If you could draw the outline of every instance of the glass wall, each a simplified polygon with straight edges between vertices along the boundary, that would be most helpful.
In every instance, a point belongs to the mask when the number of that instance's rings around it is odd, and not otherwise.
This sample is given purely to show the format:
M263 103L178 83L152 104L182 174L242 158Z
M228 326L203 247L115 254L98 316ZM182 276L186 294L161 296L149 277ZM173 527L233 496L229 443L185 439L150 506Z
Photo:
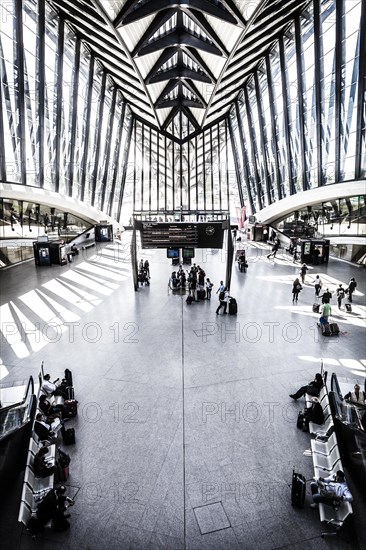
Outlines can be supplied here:
M277 200L322 185L365 178L366 171L365 123L366 79L365 73L366 59L363 45L365 31L361 24L366 6L362 0L313 0L299 18L289 25L285 36L279 37L251 77L247 81L240 96L230 112L231 133L236 165L241 174L238 179L250 210L254 213Z
M37 237L47 235L50 240L62 240L67 243L91 227L90 223L66 211L36 203L8 198L0 198L0 268L8 266L34 257L33 252L33 241L37 241Z
M0 3L1 17L0 48L0 155L0 181L39 187L81 200L119 219L124 189L130 130L132 122L130 110L125 103L121 92L97 59L92 56L86 44L78 38L67 20L61 19L49 4L41 0L11 0Z
M132 197L129 217L133 214L160 218L182 214L186 216L196 211L197 220L201 214L217 215L230 212L230 204L232 209L240 203L229 134L228 121L226 120L214 125L191 139L181 139L181 132L186 127L174 119L169 128L172 134L177 136L176 141L164 136L136 119L134 123L128 166L130 167L126 185L125 197ZM179 114L178 119L183 115Z

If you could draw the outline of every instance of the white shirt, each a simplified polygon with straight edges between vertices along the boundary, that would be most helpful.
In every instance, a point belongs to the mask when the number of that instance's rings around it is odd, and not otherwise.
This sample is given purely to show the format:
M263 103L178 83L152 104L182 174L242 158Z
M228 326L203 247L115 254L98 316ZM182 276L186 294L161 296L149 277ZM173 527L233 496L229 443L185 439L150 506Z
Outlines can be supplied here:
M49 381L45 380L44 381L42 387L42 388L46 393L51 394L56 390L56 385Z
M349 502L353 502L353 497L351 493L348 488L346 481L340 482L335 482L336 474L332 474L332 475L324 479L324 483L333 491L337 494L337 497L342 498L342 500Z

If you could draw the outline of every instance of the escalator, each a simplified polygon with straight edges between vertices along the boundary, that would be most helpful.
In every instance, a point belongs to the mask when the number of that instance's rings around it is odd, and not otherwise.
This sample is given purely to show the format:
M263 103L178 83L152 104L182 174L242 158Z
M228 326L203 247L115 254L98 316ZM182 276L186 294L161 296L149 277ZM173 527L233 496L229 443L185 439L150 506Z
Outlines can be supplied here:
M331 390L329 393L330 408L332 413L341 455L342 461L349 471L352 477L361 489L361 495L366 502L366 406L357 404L344 400L339 382L335 373L333 373L331 379Z
M21 400L0 408L0 486L8 486L25 466L30 436L37 405L37 399L34 393L34 382L31 375L24 391L24 395Z

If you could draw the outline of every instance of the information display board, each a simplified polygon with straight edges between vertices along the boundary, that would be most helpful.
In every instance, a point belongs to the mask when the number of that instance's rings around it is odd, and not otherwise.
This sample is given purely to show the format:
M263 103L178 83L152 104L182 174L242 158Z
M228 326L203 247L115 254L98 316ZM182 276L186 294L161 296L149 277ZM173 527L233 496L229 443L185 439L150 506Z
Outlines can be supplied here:
M135 220L135 227L141 231L141 240L142 248L181 248L185 247L192 248L222 248L223 244L224 229L226 229L226 222L203 222L191 223L177 222L173 223L151 222Z

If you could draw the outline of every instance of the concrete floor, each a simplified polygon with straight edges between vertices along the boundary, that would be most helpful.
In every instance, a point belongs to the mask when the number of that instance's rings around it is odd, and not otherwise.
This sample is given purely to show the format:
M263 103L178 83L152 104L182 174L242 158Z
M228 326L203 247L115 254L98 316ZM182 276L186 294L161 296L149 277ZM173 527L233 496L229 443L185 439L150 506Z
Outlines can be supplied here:
M213 291L212 300L186 305L185 297L168 292L168 281L172 268L164 251L140 251L138 258L150 259L151 285L134 293L127 245L132 233L125 232L122 243L88 250L67 266L35 268L33 262L2 272L2 313L25 332L2 335L3 384L23 383L30 374L37 376L41 360L54 379L67 367L73 371L76 398L79 402L79 414L75 422L76 446L66 448L72 457L68 484L71 496L76 495L76 504L71 511L71 530L65 534L48 531L34 542L17 521L20 483L3 500L0 538L5 549L167 549L207 550L236 549L285 549L366 548L365 505L360 496L366 490L348 479L355 497L354 514L344 536L322 539L318 511L310 509L310 488L304 510L291 508L290 487L293 466L309 479L313 476L312 459L302 454L310 446L309 435L296 429L296 416L304 402L292 402L288 395L313 378L323 357L326 369L352 382L365 380L365 280L362 268L332 259L328 265L311 268L297 306L292 305L291 285L300 268L281 253L275 261L267 260L267 245L254 243L248 247L249 269L245 275L234 267L230 294L238 300L238 316L216 315L217 295ZM318 273L331 290L354 275L358 282L352 314L338 311L333 298L334 316L342 329L339 338L321 338L316 327L317 315L312 313L314 276ZM216 285L225 277L225 253L197 250L196 261Z

